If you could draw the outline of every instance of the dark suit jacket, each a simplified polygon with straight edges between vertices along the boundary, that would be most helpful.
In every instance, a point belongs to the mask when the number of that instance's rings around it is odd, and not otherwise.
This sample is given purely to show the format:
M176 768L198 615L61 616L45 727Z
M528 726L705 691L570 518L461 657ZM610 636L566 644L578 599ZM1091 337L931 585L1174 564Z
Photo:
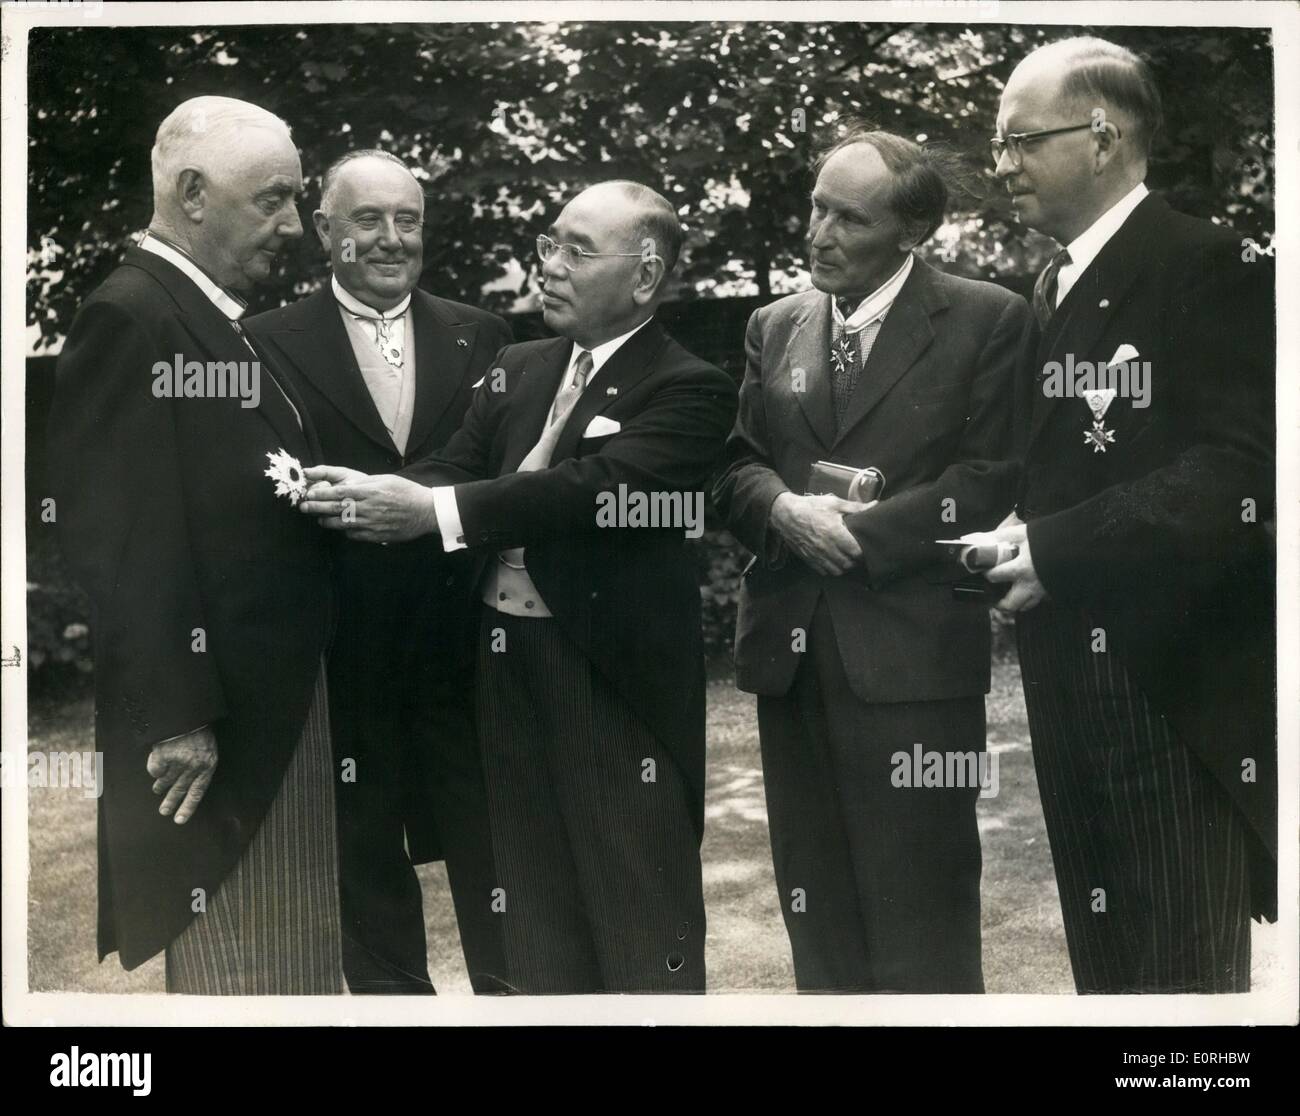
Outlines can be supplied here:
M283 448L307 465L319 451L305 408L289 383L280 378L306 423L304 432L263 367L260 406L245 410L237 399L155 399L152 372L155 362L255 359L227 320L179 269L133 246L123 263L81 306L59 360L48 435L59 530L70 567L94 604L96 746L105 753L106 775L99 811L99 955L118 950L124 967L134 968L166 946L191 920L192 888L213 893L246 847L276 792L305 720L333 617L328 560L320 529L274 493L266 454ZM211 724L218 743L218 766L206 797L186 826L160 816L146 762L153 743ZM195 627L206 632L206 652L191 650Z
M1262 843L1276 855L1274 590L1274 296L1271 260L1243 261L1242 239L1229 230L1177 213L1154 194L1144 199L1070 290L1040 338L1036 329L1030 339L1018 390L1018 442L1025 469L1021 502L1036 571L1055 603L1085 608L1107 632L1109 652L1122 656L1183 740L1196 750L1248 818ZM1103 420L1116 439L1100 454L1083 444L1092 416L1081 398L1047 398L1039 375L1047 361L1109 361L1124 343L1150 364L1150 406L1140 409L1117 397ZM1242 762L1256 760L1256 782L1242 782ZM1242 515L1246 498L1256 503L1253 523Z
M340 628L331 666L348 670L347 695L381 695L382 700L370 706L341 709L334 701L334 726L344 746L355 718L369 718L373 730L385 725L393 747L413 744L402 764L405 802L402 810L411 858L417 864L442 857L427 767L430 758L413 738L409 718L388 699L383 679L400 676L410 683L412 703L465 702L470 698L470 628L473 564L466 555L444 555L436 539L425 538L383 547L331 533L340 593ZM412 299L416 369L414 411L405 454L399 454L383 424L359 368L330 286L301 301L254 317L246 325L252 337L288 372L306 404L319 435L324 461L374 474L390 473L441 448L460 425L477 381L483 378L493 355L512 339L508 325L494 314L416 290Z
M735 535L756 555L742 582L736 642L737 685L764 696L787 693L802 656L793 646L792 630L807 629L820 596L826 595L844 668L856 696L867 702L903 702L981 695L990 687L990 634L986 608L952 598L951 584L962 572L933 541L997 525L1013 493L1015 470L1003 460L1009 451L1013 368L1030 315L1024 300L993 284L948 276L918 260L885 319L838 433L833 412L830 368L831 314L828 295L814 290L781 299L753 314L746 335L747 364L737 424L727 443L726 462L713 496ZM804 492L812 462L820 459L858 467L876 466L886 475L884 497L877 507L845 519L863 549L863 567L836 578L818 576L786 546L768 520L773 501L784 491ZM794 370L804 370L804 390L798 390Z
M480 548L480 567L502 548L525 546L528 571L556 620L675 758L694 794L695 823L703 831L705 686L697 574L680 529L604 528L597 525L598 493L618 491L619 484L643 493L701 490L707 482L735 413L736 387L726 374L682 349L652 320L628 340L602 368L575 406L557 442L549 470L515 472L540 435L571 353L569 340L552 339L509 346L493 362L505 370L504 390L494 391L491 381L478 388L463 426L440 454L408 467L403 474L428 484L456 482L455 492L467 544ZM588 423L599 414L622 424L618 433L584 438Z

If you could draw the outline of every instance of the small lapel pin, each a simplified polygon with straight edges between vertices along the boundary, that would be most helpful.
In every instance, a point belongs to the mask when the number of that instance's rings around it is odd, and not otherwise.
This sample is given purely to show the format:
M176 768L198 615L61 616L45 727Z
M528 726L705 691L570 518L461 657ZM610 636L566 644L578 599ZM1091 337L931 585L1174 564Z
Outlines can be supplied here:
M616 396L618 393L618 389L615 385L610 387L607 387L606 392L607 396Z
M1110 304L1110 299L1103 298L1099 303L1099 308L1102 309L1108 308Z
M457 345L461 347L467 347L467 341L463 338L457 338Z

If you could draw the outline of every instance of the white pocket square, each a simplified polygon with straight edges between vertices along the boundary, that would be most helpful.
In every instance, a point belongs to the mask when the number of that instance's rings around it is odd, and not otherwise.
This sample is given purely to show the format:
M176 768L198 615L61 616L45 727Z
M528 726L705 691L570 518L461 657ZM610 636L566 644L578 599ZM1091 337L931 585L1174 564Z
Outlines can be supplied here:
M588 438L602 437L618 433L621 429L621 424L617 421L601 415L593 418L584 432L583 437Z
M1108 363L1110 366L1127 363L1139 355L1138 350L1132 345L1128 343L1123 343L1117 349L1115 353Z
M472 385L472 390L480 387L485 382L486 376L480 378L477 382Z

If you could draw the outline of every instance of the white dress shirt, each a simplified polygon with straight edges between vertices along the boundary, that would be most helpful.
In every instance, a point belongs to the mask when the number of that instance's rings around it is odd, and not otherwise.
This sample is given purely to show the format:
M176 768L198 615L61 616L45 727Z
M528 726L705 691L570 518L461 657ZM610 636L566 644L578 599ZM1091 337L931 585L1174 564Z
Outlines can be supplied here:
M1148 193L1145 183L1138 183L1133 189L1103 214L1086 230L1066 246L1070 256L1070 263L1060 268L1057 276L1056 297L1056 306L1060 305L1074 284Z
M899 269L882 285L862 300L847 320L841 312L836 297L831 297L833 321L842 327L844 333L854 334L871 325L877 325L882 321L911 272L915 257L909 252Z
M244 301L221 286L189 256L154 234L148 231L138 247L169 262L191 279L204 295L232 322L240 320L247 307Z
M348 291L333 276L331 286L362 377L383 423L399 454L405 454L414 411L415 391L414 330L411 293L389 310L381 311L366 304ZM395 366L382 354L386 346L399 362ZM385 322L385 332L381 335L378 318Z
M435 511L445 551L449 552L466 548L462 524L453 486L439 486L432 489ZM586 380L585 391L614 353L652 319L647 319L631 330L587 350L574 343L564 375L559 379L556 396L571 379L579 356L584 351L590 351L592 358L592 369ZM555 404L553 400L551 411L547 414L553 413Z

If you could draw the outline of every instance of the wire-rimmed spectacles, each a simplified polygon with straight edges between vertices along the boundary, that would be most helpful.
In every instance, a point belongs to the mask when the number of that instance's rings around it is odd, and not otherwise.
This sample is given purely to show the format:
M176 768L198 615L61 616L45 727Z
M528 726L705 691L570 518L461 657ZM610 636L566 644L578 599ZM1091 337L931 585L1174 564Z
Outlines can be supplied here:
M539 259L544 263L548 261L558 252L561 264L570 272L577 270L584 260L594 258L635 257L659 259L659 255L642 252L622 252L600 253L588 251L575 245L557 242L545 234L539 234L536 240L536 248Z

